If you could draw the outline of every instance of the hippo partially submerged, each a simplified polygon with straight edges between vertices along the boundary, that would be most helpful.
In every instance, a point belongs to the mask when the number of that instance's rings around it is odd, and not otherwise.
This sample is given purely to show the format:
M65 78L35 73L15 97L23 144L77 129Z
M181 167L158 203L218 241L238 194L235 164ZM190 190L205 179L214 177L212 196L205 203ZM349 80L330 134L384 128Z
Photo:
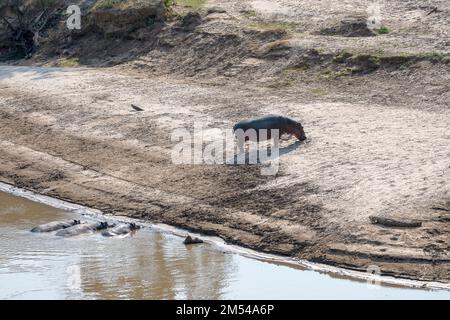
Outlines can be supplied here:
M69 221L56 221L45 224L40 225L35 227L30 230L32 232L40 233L58 231L56 230L66 229L79 224L81 223L80 220L73 220Z
M108 237L121 236L125 236L141 228L140 227L134 223L129 223L127 224L122 224L115 227L109 230L103 231L102 234L103 236Z
M234 125L233 131L237 137L241 147L243 145L244 141L251 140L251 130L256 134L256 140L259 141L264 139L271 139L272 137L271 130L279 130L279 138L284 134L294 135L298 140L303 141L307 139L303 127L299 122L287 117L274 115L269 115L262 117L241 121ZM263 130L267 130L267 136L262 135Z
M95 232L96 231L105 229L109 227L113 227L106 222L94 222L92 223L86 223L75 225L69 228L61 230L56 233L57 236L68 237L76 236L78 235Z

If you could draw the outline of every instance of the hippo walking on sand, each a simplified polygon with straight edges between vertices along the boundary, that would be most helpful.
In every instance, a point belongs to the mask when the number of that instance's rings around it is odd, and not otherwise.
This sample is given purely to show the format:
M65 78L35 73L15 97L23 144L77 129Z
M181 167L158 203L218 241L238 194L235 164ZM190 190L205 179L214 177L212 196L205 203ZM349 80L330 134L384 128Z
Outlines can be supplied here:
M282 136L284 134L290 134L295 136L298 140L302 141L306 140L306 136L302 125L298 122L290 118L282 116L272 115L246 120L241 121L234 125L233 130L238 139L239 147L242 151L244 142L250 140L250 137L246 135L238 134L237 130L242 130L243 133L247 132L247 130L255 130L257 142L264 138L271 139L271 130L279 130L279 136ZM260 136L260 130L263 129L267 130L267 137Z
M81 223L80 220L73 220L71 221L56 221L45 224L40 225L35 227L30 230L31 232L42 233L47 232L51 232L72 227Z
M127 223L129 224L125 224L119 225L109 230L102 231L102 235L106 237L120 236L124 236L130 234L135 231L141 228L140 227L134 223Z
M61 230L56 233L57 236L68 237L70 237L93 232L111 227L107 222L92 222L94 223L89 223L79 224L66 229Z

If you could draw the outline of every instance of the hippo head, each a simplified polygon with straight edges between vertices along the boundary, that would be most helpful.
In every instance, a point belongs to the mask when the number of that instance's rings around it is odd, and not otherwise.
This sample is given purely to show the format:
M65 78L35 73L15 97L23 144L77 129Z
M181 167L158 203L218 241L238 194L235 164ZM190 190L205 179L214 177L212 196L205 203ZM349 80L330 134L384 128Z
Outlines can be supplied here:
M100 222L100 223L97 228L97 230L100 230L105 229L109 227L108 222Z
M130 223L129 226L130 230L135 230L140 229L140 226L135 224L136 223Z
M304 130L302 126L299 122L296 122L296 124L292 130L292 133L298 140L302 141L306 140L306 136Z

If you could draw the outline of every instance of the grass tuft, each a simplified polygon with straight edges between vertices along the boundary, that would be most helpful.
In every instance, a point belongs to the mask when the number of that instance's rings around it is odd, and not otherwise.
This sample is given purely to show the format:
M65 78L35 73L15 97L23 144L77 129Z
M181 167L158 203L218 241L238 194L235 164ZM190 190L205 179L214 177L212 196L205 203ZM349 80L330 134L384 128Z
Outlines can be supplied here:
M80 66L80 62L78 58L63 58L59 60L58 61L58 67L67 68L73 68L78 67Z
M376 30L378 34L387 34L391 31L385 26L382 26L380 29Z

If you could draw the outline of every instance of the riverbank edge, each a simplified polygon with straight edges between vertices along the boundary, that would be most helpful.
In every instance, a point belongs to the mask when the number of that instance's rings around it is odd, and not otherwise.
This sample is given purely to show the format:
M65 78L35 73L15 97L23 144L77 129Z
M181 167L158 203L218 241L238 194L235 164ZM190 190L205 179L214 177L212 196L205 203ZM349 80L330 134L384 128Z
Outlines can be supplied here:
M228 244L222 238L208 236L168 225L160 223L152 223L144 220L108 214L104 214L101 210L91 208L75 203L60 199L39 194L31 190L20 188L10 184L0 181L0 191L15 196L63 210L80 214L94 218L103 218L120 222L134 222L162 233L165 233L177 236L181 238L189 234L194 235L210 245L225 252L236 254L259 261L283 265L297 269L314 271L332 276L355 281L364 281L371 285L378 285L392 287L401 287L431 290L450 290L450 284L401 278L397 278L390 276L384 276L335 267L323 264L315 263L305 260L284 257L272 254L263 253L250 249Z

